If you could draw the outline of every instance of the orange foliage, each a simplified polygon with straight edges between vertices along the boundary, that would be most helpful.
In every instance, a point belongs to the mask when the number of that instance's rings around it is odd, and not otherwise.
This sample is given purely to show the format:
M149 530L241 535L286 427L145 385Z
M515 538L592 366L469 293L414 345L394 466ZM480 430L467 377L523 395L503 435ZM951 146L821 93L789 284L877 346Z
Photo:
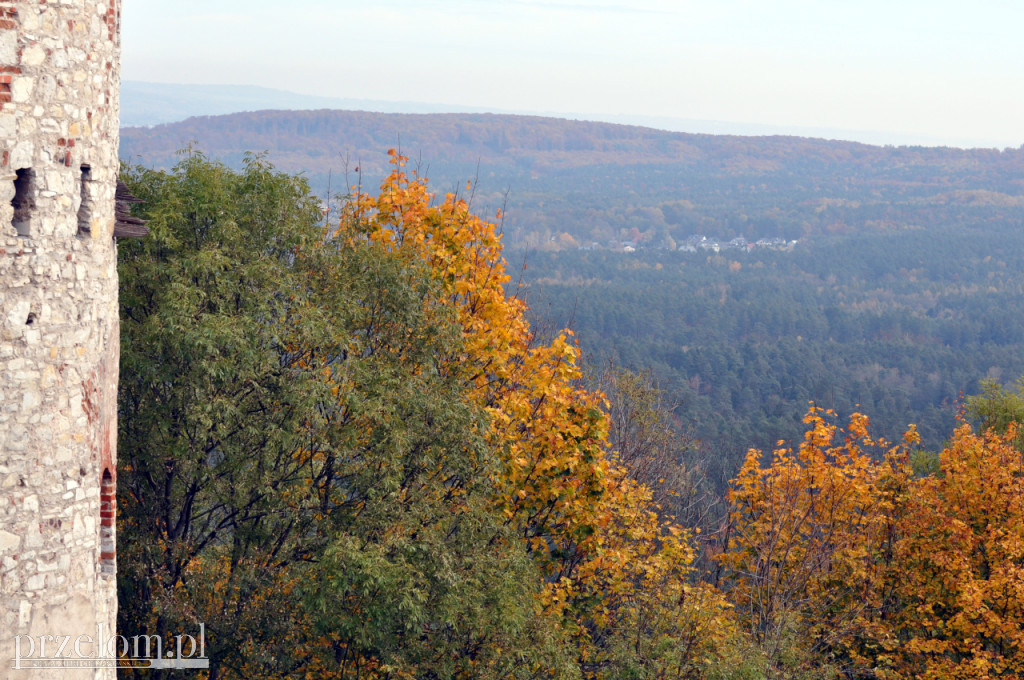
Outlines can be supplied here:
M548 581L539 605L561 617L568 631L577 638L579 661L590 677L600 676L621 637L646 640L638 655L655 654L655 648L671 639L673 652L665 663L683 669L725 633L722 600L710 589L689 585L693 555L687 530L660 524L648 490L629 479L608 453L604 395L579 388L578 350L570 331L563 331L547 344L540 344L528 326L525 303L503 291L508 279L495 226L473 215L465 199L450 193L436 206L423 178L409 177L403 169L406 159L391 151L394 170L383 182L378 195L356 194L347 204L339 226L329 238L365 238L427 263L456 309L463 332L463 355L449 358L446 368L463 377L473 398L491 414L489 440L504 451L507 464L497 485L501 492L495 501L508 520L520 525L526 546L541 565Z
M732 598L747 620L752 633L771 658L782 654L787 637L798 630L800 648L816 653L843 651L858 660L857 643L864 636L886 638L878 619L885 603L880 585L885 564L879 557L892 540L894 528L891 520L906 485L905 446L916 439L912 431L904 445L892 446L872 440L867 430L868 418L855 413L845 433L827 421L833 413L812 407L804 421L810 426L797 452L785 447L775 450L770 467L760 467L761 452L751 449L729 495L731 533L727 550L718 558L734 575ZM869 453L885 449L884 463L875 463Z
M904 678L1018 678L1024 676L1024 457L1014 445L1016 425L1004 434L975 434L967 424L957 428L952 443L940 456L941 474L918 481L912 496L898 548L899 569L893 581L901 606L893 624L902 638L898 668Z
M1012 442L1017 433L976 435L966 424L957 429L951 446L940 455L941 474L915 479L908 465L909 447L917 441L913 428L900 446L871 440L864 415L854 414L843 438L837 442L838 429L825 419L833 414L812 408L805 421L811 425L799 450L777 449L769 467L760 466L760 452L751 451L730 493L730 540L719 560L731 572L733 602L774 664L795 647L804 652L800 665L829 664L844 672L891 679L1020 677L1024 667L1024 465Z

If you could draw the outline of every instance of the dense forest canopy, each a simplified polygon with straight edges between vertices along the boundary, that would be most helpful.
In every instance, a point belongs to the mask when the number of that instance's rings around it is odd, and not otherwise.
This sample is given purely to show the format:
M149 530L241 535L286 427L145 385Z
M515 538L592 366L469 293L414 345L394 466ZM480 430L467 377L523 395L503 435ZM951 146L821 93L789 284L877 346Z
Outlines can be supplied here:
M1024 231L1017 225L988 219L981 209L974 221L922 230L835 237L792 252L725 250L718 254L641 250L631 253L584 251L508 253L511 261L527 263L519 280L537 318L556 326L568 323L597 362L609 357L626 366L650 367L679 405L676 414L722 463L720 482L730 477L747 447L769 448L779 439L791 439L802 430L801 418L809 400L847 415L857 410L869 415L878 432L893 439L910 423L917 424L925 446L936 450L950 434L961 396L979 391L979 379L1011 381L1024 372L1024 323L1019 302L1024 291Z

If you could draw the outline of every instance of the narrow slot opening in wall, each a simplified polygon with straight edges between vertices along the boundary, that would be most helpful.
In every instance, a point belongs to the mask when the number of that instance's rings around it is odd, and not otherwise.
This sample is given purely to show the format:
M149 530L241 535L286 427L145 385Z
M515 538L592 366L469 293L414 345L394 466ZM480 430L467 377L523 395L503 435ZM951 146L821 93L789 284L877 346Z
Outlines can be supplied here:
M78 236L86 236L91 233L92 211L93 205L91 191L91 169L89 165L82 165L80 179L80 203L77 214L78 232Z
M11 203L14 210L12 224L19 236L26 237L31 236L31 219L36 206L35 197L36 191L34 171L28 168L16 170L16 177L14 181L15 193Z
M116 487L109 469L105 469L102 476L100 494L100 558L101 574L105 576L113 576L116 572Z

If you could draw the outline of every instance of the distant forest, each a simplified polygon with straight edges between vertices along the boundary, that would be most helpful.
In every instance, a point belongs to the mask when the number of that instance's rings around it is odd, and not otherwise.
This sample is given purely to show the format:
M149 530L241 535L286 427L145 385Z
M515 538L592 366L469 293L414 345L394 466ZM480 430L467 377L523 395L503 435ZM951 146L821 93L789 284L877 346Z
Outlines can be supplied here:
M505 252L516 283L530 304L535 325L574 328L593 368L610 359L630 368L650 368L677 406L677 426L692 433L719 486L733 474L747 447L771 448L777 440L798 438L808 400L846 415L859 409L871 417L877 432L898 439L907 423L916 423L928 448L937 449L950 434L960 396L977 392L984 377L1010 383L1024 372L1024 149L895 148L806 138L693 135L637 127L533 117L477 114L387 114L325 110L298 112L271 111L189 119L177 124L122 130L121 157L158 167L170 167L188 143L238 168L246 151L264 151L280 170L305 173L319 196L343 195L351 184L372 192L386 172L388 147L400 147L434 190L457 192L471 199L473 211L490 218L502 208ZM719 240L799 239L799 246L783 253L766 249L677 252L700 235ZM637 252L614 252L627 240Z
M827 235L928 228L976 220L981 208L989 221L1019 221L1024 213L1024 149L1009 150L871 146L859 143L790 137L751 137L685 134L632 126L525 116L481 114L393 114L321 110L317 111L271 111L193 118L175 124L121 130L121 158L155 167L173 167L179 150L191 144L237 169L246 151L264 152L280 170L305 173L318 195L344 194L350 184L372 190L386 171L387 149L399 146L436 190L465 192L465 181L474 179L473 206L478 213L492 216L503 207L506 243L554 251L629 239L651 247L665 247L698 233L729 240L736 237L804 239Z
M520 293L530 304L536 319L549 327L572 326L595 371L608 360L633 368L650 368L676 405L677 424L700 441L697 454L720 487L734 474L748 447L770 450L779 439L798 440L809 400L844 417L857 410L872 418L873 431L897 442L909 423L916 424L927 449L938 450L952 431L961 396L979 392L979 378L1011 383L1024 373L1024 231L1019 223L993 223L982 217L970 222L931 230L840 237L794 252L726 252L710 255L641 250L634 253L591 251L505 253L513 265L525 262Z

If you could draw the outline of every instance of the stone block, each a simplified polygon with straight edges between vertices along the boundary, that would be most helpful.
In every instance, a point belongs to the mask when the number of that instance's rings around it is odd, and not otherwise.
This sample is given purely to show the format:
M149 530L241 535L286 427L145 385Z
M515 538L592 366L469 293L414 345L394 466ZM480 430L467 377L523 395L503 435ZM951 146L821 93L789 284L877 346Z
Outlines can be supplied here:
M21 61L24 66L40 66L46 59L46 50L40 43L26 47L23 51Z
M40 547L43 545L43 541L37 522L30 522L26 528L24 535L24 542L27 547Z
M0 552L17 549L21 542L21 537L6 531L0 530Z
M15 301L7 311L6 316L7 321L12 327L24 326L31 308L31 304L29 300L22 299ZM24 359L14 360L20 362L10 370L17 370L26 364Z
M18 63L18 34L14 31L2 31L0 34L0 65L14 65Z
M36 84L35 78L27 77L21 77L13 80L10 85L10 89L13 102L18 103L24 103L28 101L31 96Z
M30 390L23 393L22 404L22 411L27 412L31 412L43 402L41 396L36 390ZM26 334L26 340L28 339Z
M31 167L34 154L34 144L28 140L21 140L15 144L11 150L10 159L10 166L16 168L24 168Z
M17 118L12 114L0 114L0 138L10 138L15 136L18 127ZM0 199L10 200L13 195L13 184L9 185L10 195L6 195L7 187L2 190L5 193L0 193ZM34 120L27 117L25 120ZM8 178L0 177L0 180Z

